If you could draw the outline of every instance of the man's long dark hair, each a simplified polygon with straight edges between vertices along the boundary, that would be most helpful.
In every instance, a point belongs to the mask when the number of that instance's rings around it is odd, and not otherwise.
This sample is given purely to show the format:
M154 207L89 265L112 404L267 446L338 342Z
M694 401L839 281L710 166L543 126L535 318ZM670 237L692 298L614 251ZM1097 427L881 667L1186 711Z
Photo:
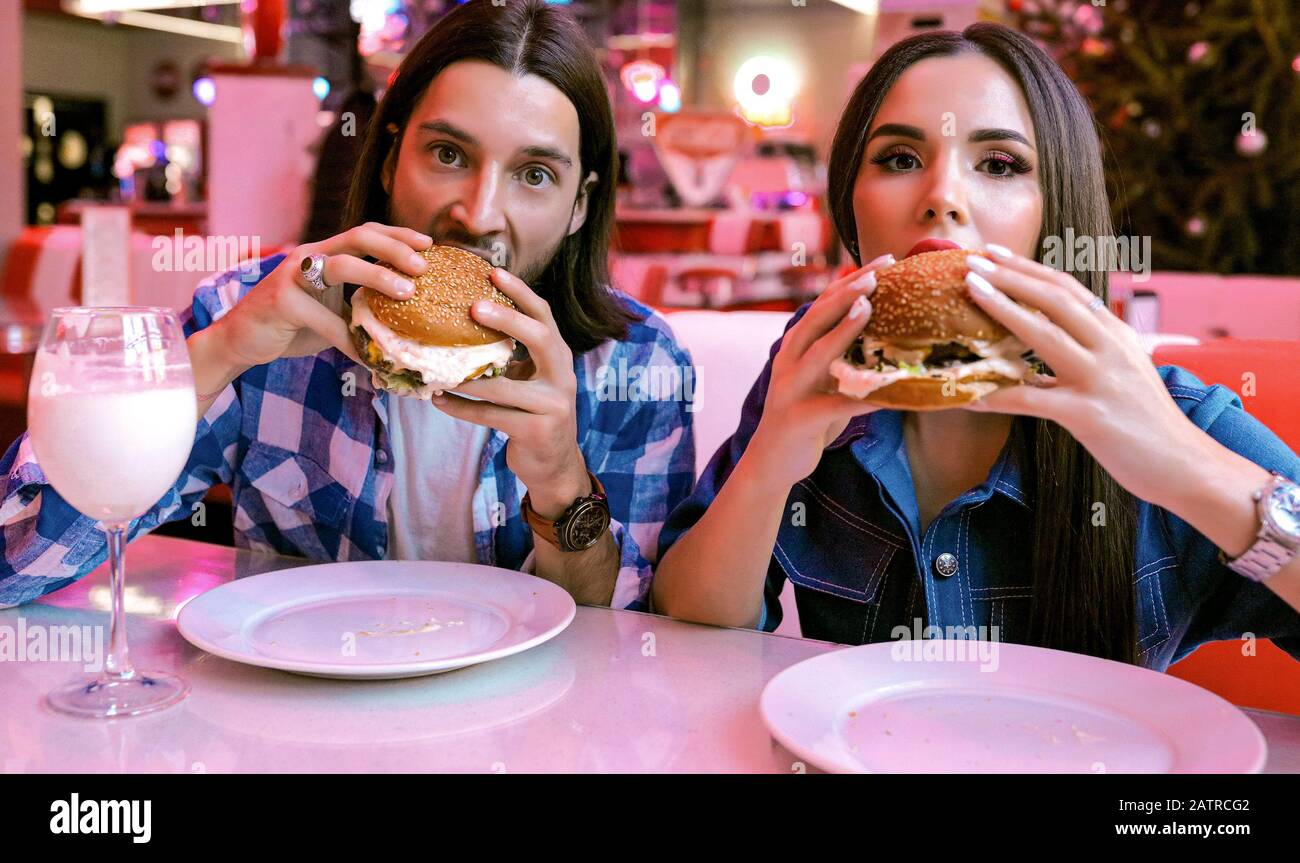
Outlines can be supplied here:
M412 111L432 80L451 63L471 59L489 62L516 75L534 74L561 90L574 106L580 122L580 176L595 171L599 178L588 192L587 212L583 227L563 240L547 268L531 287L549 303L562 337L576 356L607 340L625 338L629 323L640 319L609 290L608 253L612 230L618 161L612 112L600 67L580 25L567 12L538 0L514 0L498 7L487 0L471 0L442 17L418 42L401 63L370 124L350 192L344 226L354 226L370 221L387 222L389 198L382 185L383 164L392 148L400 149L401 137Z
M1016 420L1031 466L1026 481L1032 486L1032 577L1034 585L1028 639L1029 643L1133 663L1138 663L1134 571L1136 511L1135 499L1111 477L1069 433L1054 422L1018 416ZM1003 25L979 22L959 33L948 31L920 34L897 43L882 55L852 93L836 131L828 168L830 210L839 236L860 266L852 193L862 161L866 135L888 91L907 68L924 58L978 52L994 60L1017 82L1027 102L1037 140L1043 212L1038 248L1048 236L1063 237L1068 226L1079 236L1109 237L1113 230L1103 173L1100 142L1093 115L1074 85L1054 61L1025 36ZM1108 298L1108 272L1097 270L1078 274L1079 281L1104 300ZM1104 505L1104 526L1094 526L1097 504Z

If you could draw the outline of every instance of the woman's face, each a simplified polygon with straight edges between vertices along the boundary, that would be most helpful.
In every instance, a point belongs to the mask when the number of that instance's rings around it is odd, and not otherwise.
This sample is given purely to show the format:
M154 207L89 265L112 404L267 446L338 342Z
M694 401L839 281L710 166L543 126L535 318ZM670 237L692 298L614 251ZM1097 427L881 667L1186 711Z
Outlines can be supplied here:
M1035 134L1028 108L1017 84L997 63L980 53L926 58L907 68L888 93L874 118L854 187L853 204L862 263L889 252L901 260L918 241L927 238L948 239L967 249L982 249L990 242L1035 259L1042 212Z

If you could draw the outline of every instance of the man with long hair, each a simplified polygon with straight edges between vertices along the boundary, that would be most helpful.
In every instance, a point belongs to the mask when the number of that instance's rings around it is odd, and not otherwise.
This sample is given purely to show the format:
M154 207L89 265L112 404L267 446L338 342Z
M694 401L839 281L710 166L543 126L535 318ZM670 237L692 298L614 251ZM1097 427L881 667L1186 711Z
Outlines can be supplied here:
M200 285L184 318L198 395L198 426L190 461L172 490L131 528L132 537L171 519L188 517L208 486L224 481L232 486L236 545L323 560L426 559L484 563L534 572L566 588L580 603L645 607L660 523L692 489L694 457L689 398L619 388L624 398L607 398L609 370L638 370L651 381L690 377L690 363L660 317L610 287L607 266L617 164L612 113L600 70L580 28L566 13L536 0L499 5L475 0L451 11L411 50L376 110L356 168L342 233L260 261L255 283L230 272ZM515 302L515 310L484 302L471 308L477 322L515 338L529 354L505 376L472 381L429 402L376 390L350 339L347 319L356 285L402 299L427 264L418 253L434 244L460 247L497 264L492 281ZM1 605L24 602L85 575L107 556L103 536L49 487L23 435L3 458Z

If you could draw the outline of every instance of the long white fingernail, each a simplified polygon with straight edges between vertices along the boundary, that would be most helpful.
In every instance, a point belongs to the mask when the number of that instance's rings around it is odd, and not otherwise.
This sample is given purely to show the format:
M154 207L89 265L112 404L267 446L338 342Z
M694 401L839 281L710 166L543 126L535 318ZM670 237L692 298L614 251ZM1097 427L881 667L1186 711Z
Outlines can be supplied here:
M967 272L965 280L969 287L975 292L987 297L993 297L996 293L996 288L982 276L974 272Z
M868 291L873 290L877 285L877 277L875 272L871 271L860 277L852 283L851 288L857 291Z
M977 255L968 255L965 259L966 264L971 268L987 274L995 272L997 268L996 264L984 257Z
M864 297L859 297L853 304L850 309L848 317L853 321L869 313L870 309L870 302Z
M986 250L996 257L1006 260L1012 258L1013 254L1010 249L1001 245L990 243L986 245Z
M874 259L865 266L871 267L877 267L892 264L896 262L893 253L886 253Z

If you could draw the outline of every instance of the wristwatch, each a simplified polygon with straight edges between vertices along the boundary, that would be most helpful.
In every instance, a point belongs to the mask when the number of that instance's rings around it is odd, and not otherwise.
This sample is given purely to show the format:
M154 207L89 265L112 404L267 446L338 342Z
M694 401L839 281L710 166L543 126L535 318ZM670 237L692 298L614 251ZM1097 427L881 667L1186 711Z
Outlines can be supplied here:
M1235 572L1257 582L1265 581L1300 554L1300 485L1274 472L1269 482L1253 494L1261 524L1256 541L1248 550L1234 560L1229 561L1221 550L1219 559Z
M533 531L549 543L564 552L576 552L591 548L607 530L610 522L610 516L604 488L594 474L587 471L593 490L591 494L577 499L554 521L547 520L536 513L531 504L530 493L526 494L521 505L521 511Z

